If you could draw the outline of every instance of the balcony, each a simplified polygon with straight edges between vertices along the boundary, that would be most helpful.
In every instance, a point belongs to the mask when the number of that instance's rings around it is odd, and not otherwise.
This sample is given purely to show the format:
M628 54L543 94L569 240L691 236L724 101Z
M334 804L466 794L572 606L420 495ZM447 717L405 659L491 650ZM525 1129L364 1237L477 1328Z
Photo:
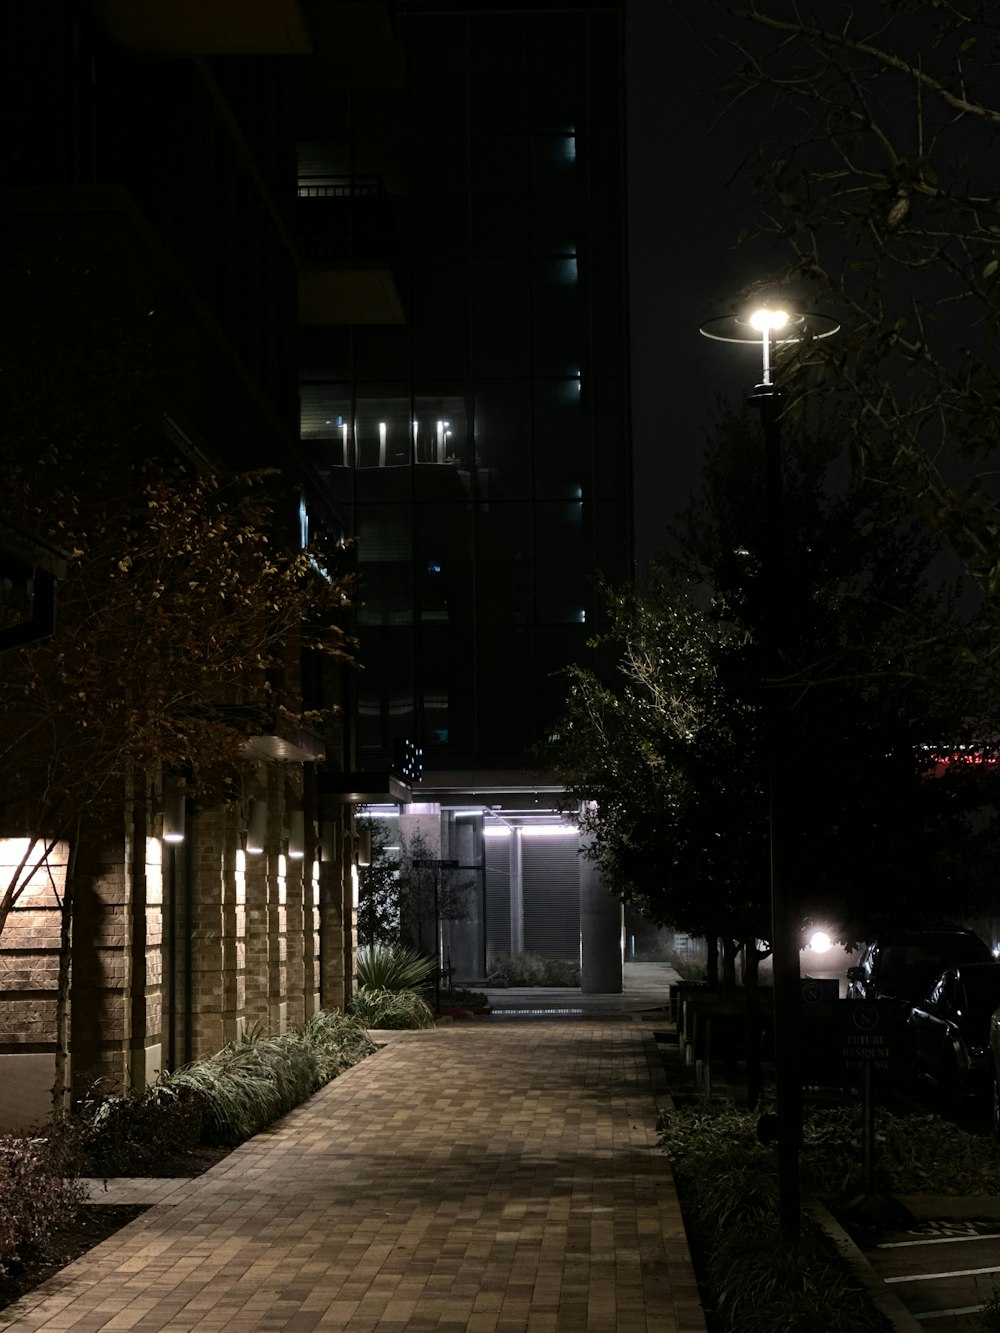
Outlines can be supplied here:
M90 7L111 40L128 49L160 55L271 54L310 54L314 49L299 0L140 0L90 0Z
M351 324L399 324L406 320L395 272L396 232L389 198L381 178L374 176L340 176L300 177L296 215L296 233L303 262L299 277L299 322L308 325Z

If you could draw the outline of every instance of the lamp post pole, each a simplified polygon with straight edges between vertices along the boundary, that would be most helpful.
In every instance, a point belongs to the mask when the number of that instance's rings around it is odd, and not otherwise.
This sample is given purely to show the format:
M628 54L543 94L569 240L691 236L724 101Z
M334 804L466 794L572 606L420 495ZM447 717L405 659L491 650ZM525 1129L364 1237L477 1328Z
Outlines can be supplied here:
M791 758L786 707L779 685L786 632L784 585L784 513L778 391L767 381L756 386L748 401L760 410L765 449L766 539L762 572L765 581L764 622L767 652L765 671L771 681L765 683L766 772L768 797L773 1012L780 1231L788 1245L798 1240L800 1233L800 1181L799 1158L802 1124L801 1078L798 1047L801 1003L800 946L797 912L784 858L785 818L788 807L784 793Z
M784 799L791 757L788 713L779 688L787 631L784 590L785 534L780 427L780 392L772 380L774 341L794 342L825 337L837 331L838 323L826 317L797 315L780 308L764 307L743 318L736 316L711 320L700 328L705 336L726 341L760 344L762 357L762 378L748 399L760 411L765 451L766 545L763 553L765 664L763 673L766 744L766 775L769 809L770 895L774 1042L780 1232L785 1244L799 1240L801 1220L799 1154L802 1124L802 1098L798 1050L801 989L799 962L800 947L798 914L784 856L788 802Z

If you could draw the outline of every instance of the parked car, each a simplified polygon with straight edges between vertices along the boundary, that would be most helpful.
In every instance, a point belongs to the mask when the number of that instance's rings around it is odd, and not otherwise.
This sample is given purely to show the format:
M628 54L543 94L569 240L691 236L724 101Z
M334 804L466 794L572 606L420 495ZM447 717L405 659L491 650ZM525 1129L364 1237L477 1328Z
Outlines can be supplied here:
M994 962L990 948L973 932L958 928L939 928L886 935L867 944L858 963L847 970L848 999L897 999L905 1011L928 994L935 981L946 969L976 963Z
M990 1090L990 1049L992 1016L1000 1006L1000 962L980 962L947 969L940 976L927 997L912 1006L907 1019L907 1054L912 1062L912 1071L917 1078L931 1082L949 1094L959 1096L986 1096Z

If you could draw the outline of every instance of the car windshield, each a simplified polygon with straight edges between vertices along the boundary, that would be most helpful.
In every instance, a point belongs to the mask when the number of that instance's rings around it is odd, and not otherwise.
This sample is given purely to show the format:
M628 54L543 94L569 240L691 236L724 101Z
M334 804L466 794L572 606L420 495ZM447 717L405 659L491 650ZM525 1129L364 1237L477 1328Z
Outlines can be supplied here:
M882 949L878 969L878 984L880 989L891 992L896 989L908 993L925 988L947 967L959 966L963 963L984 961L985 946L973 941L943 941L930 945L925 940L919 943L888 945Z
M961 978L969 1010L974 1015L987 1016L1000 1007L1000 965L993 967L973 968L962 973Z

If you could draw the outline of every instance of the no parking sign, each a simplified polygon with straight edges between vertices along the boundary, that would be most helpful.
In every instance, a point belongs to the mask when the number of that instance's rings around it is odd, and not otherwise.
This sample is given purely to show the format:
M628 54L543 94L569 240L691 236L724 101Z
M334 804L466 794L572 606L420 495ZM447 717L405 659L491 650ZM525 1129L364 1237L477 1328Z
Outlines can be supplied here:
M895 1000L840 1000L837 1005L838 1033L841 1059L846 1073L863 1073L867 1066L873 1075L888 1075L891 1071L891 1064L898 1030L899 1006Z

